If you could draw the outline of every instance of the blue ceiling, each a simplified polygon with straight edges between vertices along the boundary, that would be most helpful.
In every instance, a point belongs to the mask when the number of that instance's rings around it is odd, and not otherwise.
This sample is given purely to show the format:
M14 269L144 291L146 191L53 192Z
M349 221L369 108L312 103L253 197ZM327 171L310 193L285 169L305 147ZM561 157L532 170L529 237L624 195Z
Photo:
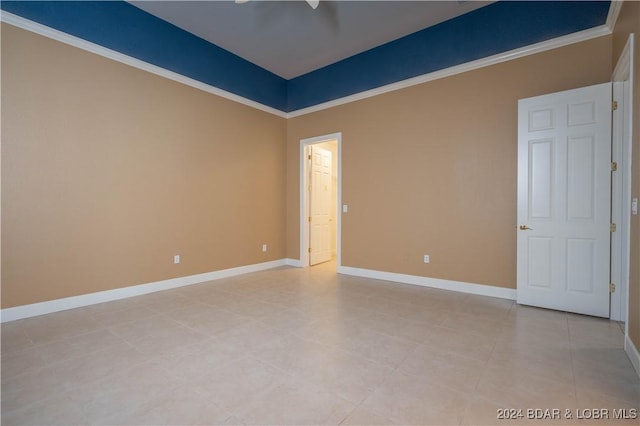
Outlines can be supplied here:
M294 111L435 71L605 24L610 1L500 1L453 19L420 31L290 80L284 79L217 46L122 1L3 1L0 6L3 10L240 96L284 112Z

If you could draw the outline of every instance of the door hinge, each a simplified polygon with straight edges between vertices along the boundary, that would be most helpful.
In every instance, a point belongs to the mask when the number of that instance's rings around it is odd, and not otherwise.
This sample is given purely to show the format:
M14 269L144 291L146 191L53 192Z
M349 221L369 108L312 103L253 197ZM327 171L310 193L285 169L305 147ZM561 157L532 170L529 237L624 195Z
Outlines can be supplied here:
M614 293L616 289L616 287L615 283L610 283L609 287L609 291L610 293Z
M618 109L618 103L617 101L613 101L612 104L612 110L614 111Z
M312 250L309 246L308 251L309 254L310 252L311 254Z
M312 221L312 217L310 215L308 218L309 223L310 222Z
M312 156L310 155L308 155L308 160L311 160L312 158Z
M617 171L617 166L618 168L617 162L612 162L611 165L611 171Z
M611 223L613 224L610 224L610 232L616 232L617 228L617 225L615 223Z

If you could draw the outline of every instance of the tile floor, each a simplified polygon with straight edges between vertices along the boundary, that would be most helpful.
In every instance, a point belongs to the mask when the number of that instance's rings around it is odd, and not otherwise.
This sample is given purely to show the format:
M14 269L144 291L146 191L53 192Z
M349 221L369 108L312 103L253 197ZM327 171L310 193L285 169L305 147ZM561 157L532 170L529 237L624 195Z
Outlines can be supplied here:
M614 409L639 410L640 382L623 349L623 336L619 323L576 315L519 306L510 301L340 275L336 275L334 263L307 269L283 268L2 324L2 424L502 424L529 423L527 409L560 409L560 419L539 419L541 424L576 423L578 418L608 413L609 419L580 420L584 423L640 424L639 419L614 420ZM514 409L506 412L523 418L497 419L500 409Z

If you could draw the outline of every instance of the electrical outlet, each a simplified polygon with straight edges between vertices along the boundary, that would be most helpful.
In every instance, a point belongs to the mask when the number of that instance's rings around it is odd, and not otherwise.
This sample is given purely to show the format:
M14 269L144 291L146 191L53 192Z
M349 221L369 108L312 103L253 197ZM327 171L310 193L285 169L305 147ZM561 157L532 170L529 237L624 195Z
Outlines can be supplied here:
M428 255L424 255L424 256L423 260L425 264L431 263L430 262L430 256Z
M632 204L631 208L633 216L638 214L638 198L633 198L632 200Z
M267 252L267 244L263 244L262 247L262 252Z
M174 258L174 264L179 264L180 262L180 255L175 255Z
M347 213L348 211L348 205L344 204L342 207L342 209L343 213Z

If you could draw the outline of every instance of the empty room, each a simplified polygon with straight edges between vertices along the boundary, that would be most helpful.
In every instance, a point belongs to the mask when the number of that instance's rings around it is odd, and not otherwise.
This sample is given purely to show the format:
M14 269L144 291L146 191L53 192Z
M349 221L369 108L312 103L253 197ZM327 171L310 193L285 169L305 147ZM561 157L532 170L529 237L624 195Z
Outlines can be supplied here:
M542 424L639 424L640 403L640 60L640 1L437 1L227 0L223 1L4 1L0 3L1 82L0 241L1 424L6 425L150 425L173 424L273 425Z

